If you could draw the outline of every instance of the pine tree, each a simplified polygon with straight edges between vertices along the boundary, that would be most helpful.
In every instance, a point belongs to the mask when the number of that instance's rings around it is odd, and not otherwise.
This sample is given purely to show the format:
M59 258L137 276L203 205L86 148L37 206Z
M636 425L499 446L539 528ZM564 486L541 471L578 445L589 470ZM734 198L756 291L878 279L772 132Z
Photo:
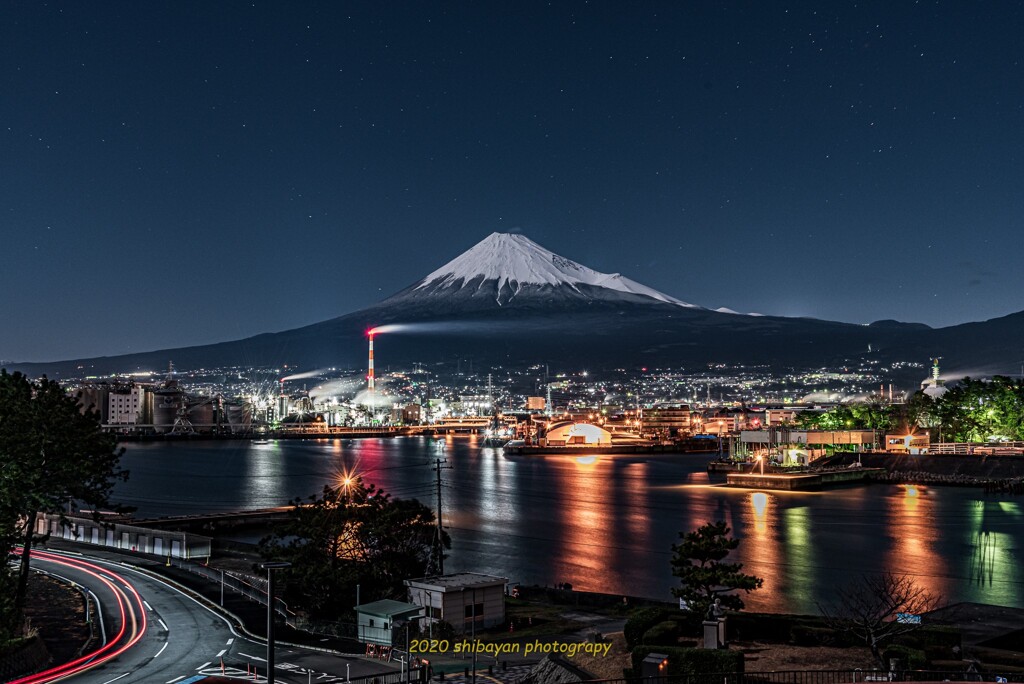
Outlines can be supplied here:
M744 603L740 596L730 592L741 590L748 593L762 586L764 579L742 573L743 564L722 562L730 552L738 547L739 540L728 536L731 531L723 520L713 523L708 523L691 532L680 534L683 542L673 545L672 567L674 576L680 578L681 586L672 590L675 597L683 599L692 612L703 615L718 598L722 607L737 610L743 609Z

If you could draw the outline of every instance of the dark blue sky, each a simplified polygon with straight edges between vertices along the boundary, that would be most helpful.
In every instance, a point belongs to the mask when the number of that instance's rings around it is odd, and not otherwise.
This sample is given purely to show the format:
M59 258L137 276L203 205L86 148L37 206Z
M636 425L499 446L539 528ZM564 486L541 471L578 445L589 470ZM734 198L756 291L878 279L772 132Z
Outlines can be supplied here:
M546 247L601 271L618 272L687 301L715 308L864 322L890 317L942 326L1024 310L1024 273L1017 258L1024 213L1024 66L1021 62L1024 7L1016 2L523 3L7 2L0 6L0 306L0 359L45 360L205 343L295 327L350 312L403 288L494 231L520 231Z

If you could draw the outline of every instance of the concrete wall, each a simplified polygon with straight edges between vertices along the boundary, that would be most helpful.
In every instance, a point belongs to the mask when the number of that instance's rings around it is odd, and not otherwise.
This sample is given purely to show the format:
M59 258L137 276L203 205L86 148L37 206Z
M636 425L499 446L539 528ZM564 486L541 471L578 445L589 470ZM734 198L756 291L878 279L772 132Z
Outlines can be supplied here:
M208 558L211 553L212 539L188 533L153 529L117 523L106 527L90 518L72 517L67 519L72 525L63 526L58 515L45 514L37 519L36 530L38 534L94 545L166 557L183 558Z

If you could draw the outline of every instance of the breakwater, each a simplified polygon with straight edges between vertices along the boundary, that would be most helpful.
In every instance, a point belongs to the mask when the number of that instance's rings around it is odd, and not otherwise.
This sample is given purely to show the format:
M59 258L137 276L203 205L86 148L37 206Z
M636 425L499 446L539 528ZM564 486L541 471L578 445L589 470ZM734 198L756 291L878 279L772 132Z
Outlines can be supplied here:
M864 468L872 468L872 481L911 484L927 484L983 488L986 492L1015 494L1024 493L1024 457L1018 456L875 453L858 454L842 453L829 457L822 465L829 467L847 467L859 459Z

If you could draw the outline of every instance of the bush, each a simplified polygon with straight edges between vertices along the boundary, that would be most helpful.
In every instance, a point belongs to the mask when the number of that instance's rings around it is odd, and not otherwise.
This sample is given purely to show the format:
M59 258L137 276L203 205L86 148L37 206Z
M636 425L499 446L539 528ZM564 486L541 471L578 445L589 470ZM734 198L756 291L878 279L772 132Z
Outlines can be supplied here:
M960 629L936 625L928 626L896 638L894 644L924 651L926 656L929 660L946 659L954 656L954 648L958 649L962 648Z
M623 630L627 648L631 649L642 643L644 634L655 625L668 619L674 611L670 609L658 607L646 607L634 611L625 623Z
M644 645L674 646L678 645L679 633L679 626L675 621L667 620L658 623L649 629L643 634L641 642Z
M645 657L653 652L663 653L668 656L668 670L666 674L670 676L680 676L715 673L736 674L744 672L744 657L742 652L728 649L711 649L662 646L655 647L641 646L632 650L633 673L642 673L642 663Z
M792 630L795 625L802 625L812 627L824 627L824 621L813 617L781 614L749 613L730 613L728 617L727 630L727 637L731 640L757 641L768 643L787 643L791 641L792 635Z
M900 664L903 668L912 670L917 669L923 669L927 664L927 660L924 651L904 646L895 645L887 647L883 652L882 657L883 661L886 666L890 666L891 660L896 659L900 661Z
M833 646L837 644L838 639L838 635L835 630L821 627L814 627L798 624L791 627L791 635L792 643L799 646L806 646L810 647L819 646Z

